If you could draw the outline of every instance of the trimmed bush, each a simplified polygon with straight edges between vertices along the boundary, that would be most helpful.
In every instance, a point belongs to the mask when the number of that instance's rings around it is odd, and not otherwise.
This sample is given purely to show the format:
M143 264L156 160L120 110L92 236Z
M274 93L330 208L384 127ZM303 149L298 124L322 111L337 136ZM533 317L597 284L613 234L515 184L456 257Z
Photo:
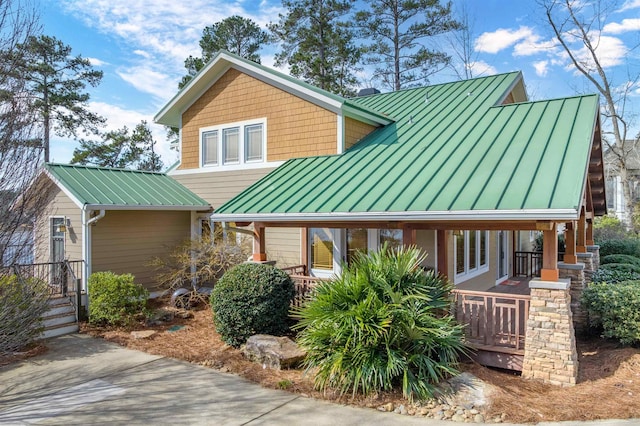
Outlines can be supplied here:
M592 280L593 283L607 283L612 284L624 281L635 280L640 280L640 273L624 271L612 270L604 268L601 268L593 273Z
M39 337L43 329L43 323L42 318L48 309L49 289L46 282L37 278L21 278L15 275L1 275L0 280L0 355L10 354L30 344Z
M599 243L600 249L600 254L601 258L609 255L616 254L623 254L630 255L636 257L640 257L640 239L625 239L623 240L605 240Z
M640 344L640 281L626 281L615 284L601 283L590 284L583 293L583 302L588 310L592 326L603 328L603 337L618 339L622 344Z
M619 271L623 272L627 272L640 273L640 266L632 264L626 263L609 263L601 265L600 269Z
M615 263L632 264L640 267L640 258L633 256L625 254L614 254L612 255L608 255L603 257L600 261L601 265Z
M289 275L279 269L269 265L253 263L245 263L236 266L226 272L213 289L210 300L213 312L216 329L226 343L236 348L245 343L248 338L255 334L262 334L281 335L289 330L289 320L288 315L291 301L294 296L294 285Z
M436 383L448 376L458 374L457 365L459 355L464 352L463 329L449 313L451 284L444 278L430 272L424 273L420 265L425 258L417 248L402 248L391 250L385 245L380 251L367 254L358 253L350 265L344 265L342 275L318 286L313 298L301 308L294 310L294 316L301 321L293 328L301 330L297 343L308 352L304 365L315 373L315 386L321 390L337 388L342 392L369 394L401 386L404 396L410 400L431 398L434 394Z
M129 325L135 321L137 317L148 315L146 305L149 294L142 286L134 283L134 276L130 274L117 275L112 272L95 272L89 277L88 286L90 301L89 323L100 325Z

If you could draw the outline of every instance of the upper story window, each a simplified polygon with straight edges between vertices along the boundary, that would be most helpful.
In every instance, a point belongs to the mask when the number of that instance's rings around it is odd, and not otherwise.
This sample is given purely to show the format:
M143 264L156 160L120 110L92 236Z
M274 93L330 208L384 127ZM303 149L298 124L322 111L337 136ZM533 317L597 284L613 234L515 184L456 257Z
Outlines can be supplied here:
M266 120L262 119L216 126L201 129L201 165L205 167L216 166L241 165L247 163L265 162L266 142Z

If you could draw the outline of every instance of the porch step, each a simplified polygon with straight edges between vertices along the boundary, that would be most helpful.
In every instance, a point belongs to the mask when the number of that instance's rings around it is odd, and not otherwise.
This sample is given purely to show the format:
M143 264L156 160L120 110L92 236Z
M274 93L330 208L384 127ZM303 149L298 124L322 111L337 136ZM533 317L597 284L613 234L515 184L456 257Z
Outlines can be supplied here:
M50 307L49 311L44 315L43 320L44 330L40 338L48 338L77 332L79 329L76 317L76 313L75 306L70 297L59 297L50 299L49 303Z

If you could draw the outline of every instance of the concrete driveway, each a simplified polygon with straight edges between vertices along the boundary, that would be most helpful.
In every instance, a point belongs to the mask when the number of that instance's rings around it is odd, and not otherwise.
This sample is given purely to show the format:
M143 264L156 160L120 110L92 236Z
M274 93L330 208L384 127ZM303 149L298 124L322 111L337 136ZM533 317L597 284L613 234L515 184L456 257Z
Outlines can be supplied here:
M286 392L267 389L236 376L180 361L126 349L102 340L82 335L71 335L50 340L48 353L22 362L0 368L0 425L46 424L83 425L117 424L178 425L336 425L412 425L451 426L452 422L431 420L338 405L302 397ZM610 421L591 423L610 426L639 424L631 421Z

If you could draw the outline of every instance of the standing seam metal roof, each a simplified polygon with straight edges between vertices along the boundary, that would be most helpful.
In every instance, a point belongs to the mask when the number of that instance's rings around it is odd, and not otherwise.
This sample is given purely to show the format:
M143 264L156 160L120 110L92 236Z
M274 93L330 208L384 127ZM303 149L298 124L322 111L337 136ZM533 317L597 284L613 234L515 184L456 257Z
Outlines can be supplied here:
M191 209L198 210L211 208L209 203L196 195L178 182L165 174L132 170L61 164L47 164L44 169L83 205L108 206L133 209L138 208Z
M598 108L598 97L594 95L496 106L521 77L520 72L365 97L353 101L395 117L397 121L373 132L343 154L290 160L234 198L215 210L218 215L320 214L377 212L437 212L495 210L576 209L581 202Z

